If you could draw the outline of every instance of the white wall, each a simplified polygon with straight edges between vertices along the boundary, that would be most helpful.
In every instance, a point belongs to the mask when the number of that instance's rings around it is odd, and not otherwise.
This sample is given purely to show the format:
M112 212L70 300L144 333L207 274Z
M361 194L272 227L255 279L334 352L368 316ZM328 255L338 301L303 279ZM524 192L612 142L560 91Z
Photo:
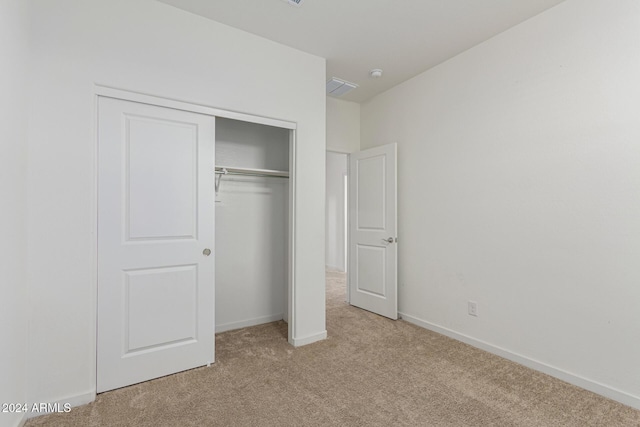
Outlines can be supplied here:
M348 155L340 153L331 152L327 152L326 156L326 195L325 218L325 228L326 232L325 241L325 263L328 268L341 271L346 271L345 245L346 236L345 217L345 193L344 178L348 171Z
M636 1L569 0L376 97L362 107L362 148L398 141L399 160L399 306L405 318L507 356L633 406L640 408L640 317L638 307L640 299L640 189L640 3ZM467 300L478 301L479 317L467 316Z
M276 127L223 118L216 118L216 165L285 171L289 171L289 148L290 130Z
M325 239L325 261L328 268L346 271L344 247L345 232L344 227L344 199L343 176L347 169L347 156L338 153L352 153L360 150L360 104L342 100L327 96L326 109L326 137L327 161L325 223L326 232Z
M26 251L26 189L27 171L26 167L27 131L26 75L28 68L28 17L27 2L20 0L1 0L0 5L0 116L0 336L2 340L0 355L0 403L18 403L26 401L27 317ZM19 424L23 414L15 413L0 413L0 426L13 426Z
M216 199L215 271L216 283L216 331L220 332L285 318L286 301L288 254L288 179L238 176L227 175L222 177ZM289 170L289 130L220 118L216 118L216 165L278 170Z
M296 292L297 323L292 338L297 343L320 339L325 335L324 256L324 230L325 72L325 60L277 44L151 0L59 0L35 2L32 21L33 77L30 85L33 98L29 138L28 205L28 283L31 288L30 315L29 400L38 402L65 401L81 403L92 399L95 388L95 321L96 311L95 234L96 220L95 199L95 83L236 111L298 122L296 161L300 172L296 178L296 234L295 273L299 286Z
M351 153L360 150L360 104L342 100L331 97L326 97L326 148L329 150L344 153Z

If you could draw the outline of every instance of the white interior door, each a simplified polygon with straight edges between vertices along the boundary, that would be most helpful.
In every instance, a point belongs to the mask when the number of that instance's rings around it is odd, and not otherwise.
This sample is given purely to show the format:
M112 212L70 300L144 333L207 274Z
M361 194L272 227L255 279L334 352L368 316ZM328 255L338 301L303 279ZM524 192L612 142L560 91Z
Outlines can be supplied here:
M351 154L349 176L350 187L349 202L350 206L349 213L349 290L350 304L393 319L397 319L397 187L396 144L391 144Z
M99 97L98 170L98 320L97 343L97 391L102 392L211 363L214 359L214 257L210 252L214 247L214 161L215 117L110 98Z

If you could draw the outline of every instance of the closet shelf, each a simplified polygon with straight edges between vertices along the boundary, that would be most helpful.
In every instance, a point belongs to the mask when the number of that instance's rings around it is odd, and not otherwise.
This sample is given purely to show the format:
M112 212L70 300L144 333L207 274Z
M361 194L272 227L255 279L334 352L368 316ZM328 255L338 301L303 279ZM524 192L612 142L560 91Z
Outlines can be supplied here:
M289 171L276 170L266 169L244 168L237 167L215 166L215 173L221 175L244 175L251 176L272 177L276 177L289 178Z

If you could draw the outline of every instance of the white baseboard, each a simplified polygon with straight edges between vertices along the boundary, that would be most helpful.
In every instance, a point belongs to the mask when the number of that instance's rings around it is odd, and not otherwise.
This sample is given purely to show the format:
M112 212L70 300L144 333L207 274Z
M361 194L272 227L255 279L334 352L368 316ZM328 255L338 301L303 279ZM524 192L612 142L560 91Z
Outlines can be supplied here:
M327 332L326 330L319 333L310 335L302 338L293 338L289 339L289 343L295 347L303 346L319 341L323 340L327 338Z
M69 404L71 408L79 406L90 403L95 401L96 395L96 390L91 391L86 393L70 396L66 398L43 402L39 401L30 403L28 407L32 407L35 404L45 403L49 403L58 404L58 407L62 409L65 404ZM32 418L51 413L54 411L39 411L37 412L30 412L27 414L27 418Z
M508 350L440 326L404 313L398 313L403 320L416 325L465 343L538 371L554 377L579 387L627 405L636 409L640 409L640 397L632 395L604 384L571 373L564 370L513 352Z
M223 324L219 324L215 326L215 333L225 332L228 331L272 322L280 320L283 320L285 314L281 313L272 315L259 317L245 320L241 321L233 322Z
M17 424L14 425L17 427L23 427L25 424L28 418L26 413L21 413L17 421ZM5 415L0 415L0 416L4 416Z

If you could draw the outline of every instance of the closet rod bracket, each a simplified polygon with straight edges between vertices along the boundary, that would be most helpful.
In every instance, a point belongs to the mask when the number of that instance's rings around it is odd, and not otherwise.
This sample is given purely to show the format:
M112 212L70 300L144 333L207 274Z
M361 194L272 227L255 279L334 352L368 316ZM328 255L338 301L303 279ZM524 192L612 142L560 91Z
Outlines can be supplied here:
M218 193L222 176L228 174L228 172L226 168L221 168L220 170L216 170L215 172L216 176L215 183L215 192Z

